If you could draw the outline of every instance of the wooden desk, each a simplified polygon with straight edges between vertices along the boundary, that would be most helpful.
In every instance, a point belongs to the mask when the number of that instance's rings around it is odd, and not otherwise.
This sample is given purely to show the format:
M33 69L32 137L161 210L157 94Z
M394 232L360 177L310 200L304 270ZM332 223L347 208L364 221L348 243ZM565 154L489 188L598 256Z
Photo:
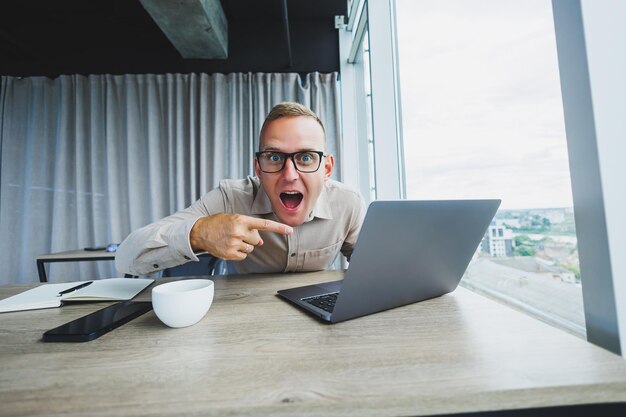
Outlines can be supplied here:
M115 252L108 252L104 250L95 251L77 250L41 255L36 258L37 268L40 282L47 282L47 277L45 267L45 263L58 262L73 262L88 261L111 260L115 260Z
M444 297L333 325L322 323L274 296L277 289L340 278L340 272L324 273L215 277L215 300L207 316L197 325L181 329L168 329L150 312L92 342L71 344L40 342L42 332L102 307L107 304L72 305L57 309L0 314L0 415L62 415L66 416L103 415L356 415L421 415L578 404L626 401L626 360L462 288ZM0 288L2 298L18 291L19 287ZM150 291L145 291L137 299L150 300Z

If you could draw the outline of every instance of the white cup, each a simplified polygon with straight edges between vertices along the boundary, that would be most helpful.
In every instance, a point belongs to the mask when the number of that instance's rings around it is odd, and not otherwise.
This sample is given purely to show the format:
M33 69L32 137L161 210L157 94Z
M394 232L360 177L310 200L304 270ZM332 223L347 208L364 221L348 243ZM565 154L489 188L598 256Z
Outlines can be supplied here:
M159 285L153 288L152 293L152 304L156 315L166 326L177 328L190 326L200 321L207 313L212 303L214 295L214 285L213 281L205 279L191 279L171 282Z

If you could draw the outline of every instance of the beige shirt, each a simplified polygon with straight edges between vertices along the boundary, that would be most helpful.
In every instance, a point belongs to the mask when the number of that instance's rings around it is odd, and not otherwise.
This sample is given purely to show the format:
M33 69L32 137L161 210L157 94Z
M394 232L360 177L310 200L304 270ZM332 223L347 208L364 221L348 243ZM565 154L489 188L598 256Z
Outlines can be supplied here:
M294 234L288 235L259 231L264 244L255 248L244 261L231 261L232 266L240 273L292 272L322 270L328 268L339 252L349 258L356 242L365 214L365 205L360 193L335 180L327 180L313 210L303 224L294 228ZM201 217L219 213L234 213L278 221L272 210L270 201L257 176L239 180L221 180L219 187L211 191L186 209L132 232L119 247L116 254L116 267L120 272L136 275L144 275L199 259L190 247L189 234L195 222Z

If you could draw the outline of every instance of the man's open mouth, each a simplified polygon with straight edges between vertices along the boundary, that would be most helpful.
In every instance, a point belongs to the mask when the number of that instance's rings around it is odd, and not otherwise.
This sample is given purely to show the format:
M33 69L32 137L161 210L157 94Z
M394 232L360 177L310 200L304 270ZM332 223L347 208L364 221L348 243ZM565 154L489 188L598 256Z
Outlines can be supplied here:
M289 209L294 209L298 207L303 199L303 194L299 192L284 192L280 194L280 198L284 206Z

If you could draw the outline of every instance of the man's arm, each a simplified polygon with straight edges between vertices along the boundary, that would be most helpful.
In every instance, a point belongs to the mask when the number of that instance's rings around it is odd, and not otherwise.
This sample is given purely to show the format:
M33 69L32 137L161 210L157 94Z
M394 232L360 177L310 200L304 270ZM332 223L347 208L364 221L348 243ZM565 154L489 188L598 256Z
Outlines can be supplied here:
M121 243L116 255L116 267L121 272L136 275L144 275L192 261L198 261L196 253L207 252L216 257L228 260L243 260L257 246L263 243L257 230L264 230L284 234L292 234L293 228L273 221L236 214L226 214L223 195L218 188L212 191L188 208L133 232Z
M201 218L210 214L206 204L208 201L214 210L223 211L223 201L220 190L215 189L186 209L134 231L122 242L117 251L115 259L116 267L120 272L135 275L146 275L167 268L198 260L189 243L189 235L194 224Z

